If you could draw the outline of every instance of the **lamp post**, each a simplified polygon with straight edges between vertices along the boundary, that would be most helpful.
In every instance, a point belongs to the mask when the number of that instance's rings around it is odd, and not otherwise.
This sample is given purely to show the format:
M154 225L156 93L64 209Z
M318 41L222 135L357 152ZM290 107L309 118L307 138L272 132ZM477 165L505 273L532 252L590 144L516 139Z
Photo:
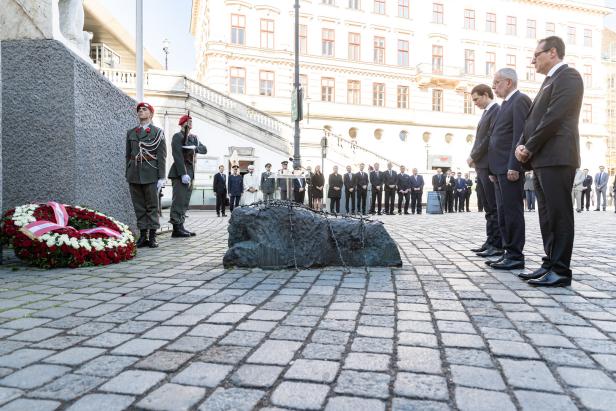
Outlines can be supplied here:
M325 133L320 142L321 148L322 161L321 168L321 172L324 173L324 158L325 160L327 154L328 144L327 133L326 135Z
M300 90L299 59L299 0L295 0L295 39L295 62L294 85L294 98L296 102L296 112L294 118L294 149L293 168L301 168L300 147L300 133L301 109L301 103L302 105Z
M168 70L168 58L170 41L166 38L163 41L163 49L162 49L165 55L165 70Z
M136 0L136 97L137 101L143 101L144 94L143 87L144 67L143 44L143 0Z

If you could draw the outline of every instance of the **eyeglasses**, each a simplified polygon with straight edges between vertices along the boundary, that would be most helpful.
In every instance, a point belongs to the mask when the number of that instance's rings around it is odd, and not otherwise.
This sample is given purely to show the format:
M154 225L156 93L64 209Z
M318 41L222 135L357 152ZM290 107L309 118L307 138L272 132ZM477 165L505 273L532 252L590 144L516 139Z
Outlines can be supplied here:
M538 52L534 53L534 58L536 58L543 53L549 52L552 49L544 49L546 50L542 50Z

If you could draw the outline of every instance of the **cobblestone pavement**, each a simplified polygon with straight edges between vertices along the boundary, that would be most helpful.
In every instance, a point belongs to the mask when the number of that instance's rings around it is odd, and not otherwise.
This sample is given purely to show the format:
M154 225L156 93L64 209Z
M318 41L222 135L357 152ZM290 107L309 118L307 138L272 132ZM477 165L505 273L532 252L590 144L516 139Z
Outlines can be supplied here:
M535 289L518 280L514 272L500 272L487 267L468 249L482 242L483 217L480 213L383 217L388 229L399 244L405 265L399 269L354 269L344 276L338 268L295 271L224 270L220 264L226 247L226 220L207 212L193 212L188 225L200 234L192 239L173 239L164 234L161 249L140 251L135 261L102 268L42 271L7 265L0 269L0 410L34 411L61 409L114 411L126 409L177 410L323 409L336 410L535 410L616 409L616 217L612 211L576 214L577 235L574 253L574 284L571 288ZM527 213L527 270L534 270L540 260L541 250L536 213Z

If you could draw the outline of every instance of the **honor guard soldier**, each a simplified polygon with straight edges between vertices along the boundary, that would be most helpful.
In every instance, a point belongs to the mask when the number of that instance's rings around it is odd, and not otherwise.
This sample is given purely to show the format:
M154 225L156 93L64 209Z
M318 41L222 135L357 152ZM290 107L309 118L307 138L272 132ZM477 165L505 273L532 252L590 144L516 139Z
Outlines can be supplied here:
M173 194L170 215L170 221L173 226L172 237L186 237L195 236L196 234L185 229L184 223L193 187L194 173L197 159L196 154L206 154L207 150L205 146L200 143L196 135L190 133L192 126L192 118L188 115L183 115L180 119L178 124L183 129L173 135L171 145L173 161L168 177L172 180Z
M136 245L140 247L148 246L152 248L158 247L156 240L156 230L160 227L158 211L159 203L158 198L165 181L166 142L163 130L155 126L151 123L154 112L154 108L148 103L142 102L137 105L137 114L140 125L127 131L126 142L126 178L129 185L131 197L137 220L137 225L140 231L140 237Z

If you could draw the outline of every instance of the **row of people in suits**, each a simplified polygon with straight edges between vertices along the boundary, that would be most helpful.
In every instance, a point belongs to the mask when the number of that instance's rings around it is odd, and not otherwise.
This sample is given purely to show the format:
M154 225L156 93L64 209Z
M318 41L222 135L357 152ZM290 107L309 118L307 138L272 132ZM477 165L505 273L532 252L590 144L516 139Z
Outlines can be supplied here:
M469 204L472 191L473 181L466 173L463 178L461 172L457 172L457 176L453 171L448 171L444 174L441 168L437 168L437 172L432 178L433 191L440 193L440 202L442 211L447 213L470 211Z
M375 163L370 173L364 171L365 164L361 163L359 172L353 173L351 166L346 166L346 174L340 175L337 166L333 166L333 173L329 175L328 182L329 186L328 195L330 202L330 212L340 213L340 200L344 190L345 198L345 212L353 214L358 213L367 214L367 196L369 184L371 188L371 195L369 213L381 215L395 215L396 197L398 197L397 206L398 214L422 214L422 199L424 183L423 177L417 173L417 169L413 167L411 175L406 173L406 167L402 165L397 173L393 168L391 161L387 166L387 170L381 172L379 163Z

